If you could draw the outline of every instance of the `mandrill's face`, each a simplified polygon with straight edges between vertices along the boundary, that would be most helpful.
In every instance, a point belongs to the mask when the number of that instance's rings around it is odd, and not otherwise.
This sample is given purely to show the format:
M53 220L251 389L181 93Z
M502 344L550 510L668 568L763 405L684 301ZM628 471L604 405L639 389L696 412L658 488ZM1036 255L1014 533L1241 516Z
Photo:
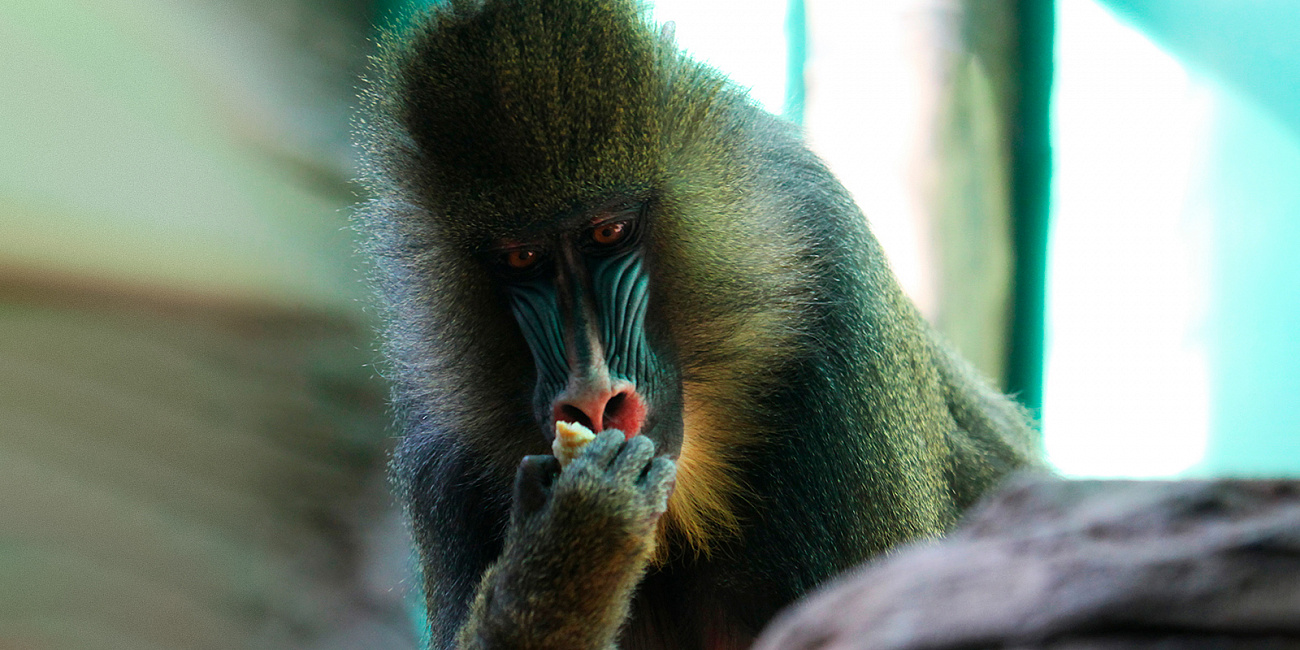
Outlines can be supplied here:
M551 441L557 421L579 423L596 432L617 428L628 437L648 435L662 454L676 456L680 450L682 431L682 387L665 328L655 320L649 247L654 202L650 198L618 196L572 210L551 219L545 228L533 228L491 241L482 255L502 286L520 330L531 351L537 373L532 409L543 435Z

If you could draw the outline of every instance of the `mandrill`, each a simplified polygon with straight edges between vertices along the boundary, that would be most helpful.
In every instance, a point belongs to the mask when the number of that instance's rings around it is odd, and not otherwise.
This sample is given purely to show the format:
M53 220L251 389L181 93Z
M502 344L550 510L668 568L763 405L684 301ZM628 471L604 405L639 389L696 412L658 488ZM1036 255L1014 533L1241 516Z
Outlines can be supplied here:
M394 477L415 532L433 647L580 650L649 648L715 650L745 649L776 611L843 570L906 541L941 536L971 503L1013 469L1037 462L1026 415L944 346L900 290L861 212L792 126L764 112L719 72L685 57L631 0L452 0L432 8L409 32L385 38L358 122L365 181L373 196L360 215L388 316L385 334L402 437L393 460ZM549 452L558 424L599 434L563 466Z

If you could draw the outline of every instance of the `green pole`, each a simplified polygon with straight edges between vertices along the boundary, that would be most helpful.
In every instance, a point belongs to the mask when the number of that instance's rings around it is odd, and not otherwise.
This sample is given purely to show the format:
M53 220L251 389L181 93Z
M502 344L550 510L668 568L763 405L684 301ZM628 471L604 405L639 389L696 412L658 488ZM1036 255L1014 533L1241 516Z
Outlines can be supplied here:
M1016 59L1019 76L1019 91L1013 112L1011 140L1011 214L1015 257L1013 271L1014 284L1009 348L1004 386L1035 414L1041 409L1044 355L1046 273L1052 164L1049 120L1054 58L1054 2L1050 0L1016 0L1018 23Z
M787 79L785 105L783 109L784 117L798 125L803 125L805 101L805 65L807 54L807 41L806 10L804 0L789 0L785 29L787 38Z

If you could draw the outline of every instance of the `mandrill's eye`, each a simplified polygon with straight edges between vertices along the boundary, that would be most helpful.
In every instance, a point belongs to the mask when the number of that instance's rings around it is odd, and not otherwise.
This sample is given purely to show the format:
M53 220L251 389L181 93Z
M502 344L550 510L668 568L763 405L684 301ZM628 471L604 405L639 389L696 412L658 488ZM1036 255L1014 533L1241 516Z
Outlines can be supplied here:
M537 251L523 249L508 252L506 255L505 260L508 266L515 269L524 269L529 267L536 263L540 256Z
M595 220L588 225L579 238L579 244L586 253L598 256L612 255L626 250L637 243L640 238L640 218L644 211L644 203L630 201L602 211Z
M606 246L612 245L619 242L625 237L629 230L629 224L625 221L620 221L616 222L608 222L595 226L591 231L591 237L592 241L599 245Z
M504 271L515 273L529 270L535 266L542 258L541 252L535 249L525 248L518 248L512 250L504 251L499 259Z

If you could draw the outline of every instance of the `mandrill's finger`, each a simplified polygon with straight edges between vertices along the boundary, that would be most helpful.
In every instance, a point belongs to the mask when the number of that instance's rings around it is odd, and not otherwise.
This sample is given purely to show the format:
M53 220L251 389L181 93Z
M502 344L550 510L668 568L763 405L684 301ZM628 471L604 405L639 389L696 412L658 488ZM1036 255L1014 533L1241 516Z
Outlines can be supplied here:
M620 431L611 429L598 434L595 440L588 444L581 454L596 468L600 470L608 469L621 450L626 439L625 435Z
M560 463L555 457L547 455L532 455L524 457L518 468L515 485L515 504L523 514L531 514L543 508L549 496L551 485L560 471Z
M646 473L642 480L651 498L651 502L657 510L661 512L666 509L668 500L675 486L676 464L671 459L664 457L659 457L652 460Z
M611 469L616 480L628 482L634 482L647 468L647 464L653 458L655 446L652 440L645 436L638 435L628 440L612 464Z

